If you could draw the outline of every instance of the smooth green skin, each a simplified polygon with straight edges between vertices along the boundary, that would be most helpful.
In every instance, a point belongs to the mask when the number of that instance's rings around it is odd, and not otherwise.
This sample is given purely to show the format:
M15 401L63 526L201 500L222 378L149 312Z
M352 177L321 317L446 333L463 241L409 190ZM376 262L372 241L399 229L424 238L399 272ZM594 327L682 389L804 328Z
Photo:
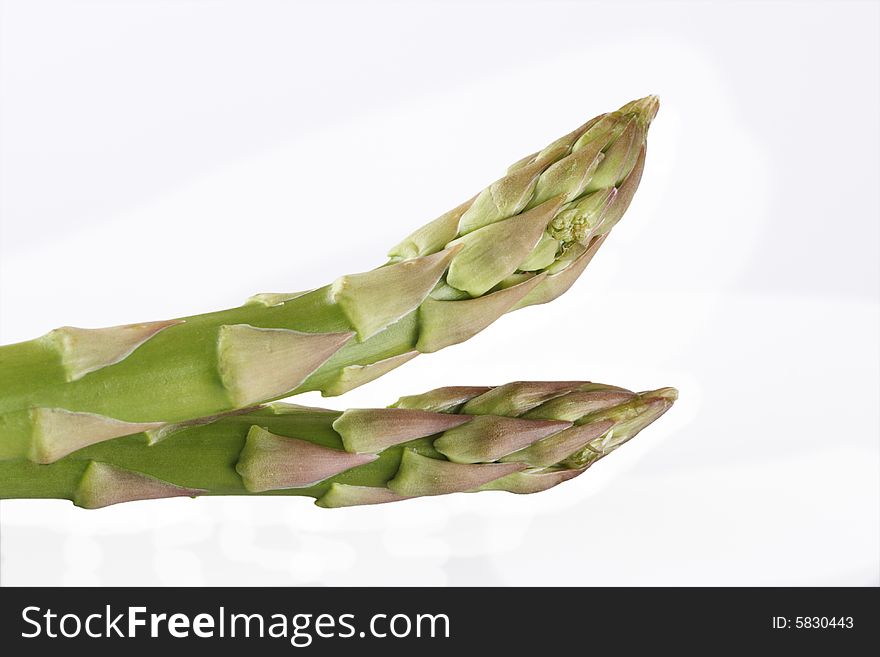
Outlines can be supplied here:
M236 410L237 406L221 380L218 369L217 337L221 325L245 324L260 328L279 328L311 333L346 332L353 328L327 286L272 307L256 304L185 318L184 322L160 331L119 362L89 373L77 381L67 381L60 355L47 340L37 339L0 348L0 459L20 458L29 455L33 430L30 408L41 407L93 413L129 422L180 422ZM324 390L346 366L368 364L416 350L419 334L419 312L417 308L361 343L354 337L296 388L262 402L308 391ZM624 107L630 113L619 120L636 117L649 123L656 109L656 99L645 99ZM608 150L608 167L612 164L613 141ZM436 288L450 288L442 277ZM564 250L556 260L567 258ZM603 123L597 119L585 125ZM596 176L603 175L601 164Z

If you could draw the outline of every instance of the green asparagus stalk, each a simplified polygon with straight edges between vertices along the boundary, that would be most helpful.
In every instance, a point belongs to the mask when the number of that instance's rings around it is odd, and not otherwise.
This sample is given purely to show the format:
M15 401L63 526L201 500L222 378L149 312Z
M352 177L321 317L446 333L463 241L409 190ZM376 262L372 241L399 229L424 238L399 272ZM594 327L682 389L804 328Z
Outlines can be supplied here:
M314 389L327 396L341 394L381 375L417 356L467 340L510 310L554 300L573 284L628 206L642 176L647 129L659 106L656 97L648 97L596 118L511 167L506 175L470 200L418 230L391 250L389 262L373 271L341 277L330 285L304 293L257 295L238 308L185 318L102 329L59 328L40 338L0 348L0 459L28 458L36 463L50 463L90 444L140 432L160 432L169 425L238 410Z
M122 437L85 447L51 464L41 465L26 459L0 460L0 498L62 498L87 509L129 501L182 496L219 495L293 495L314 497L318 506L335 507L382 503L429 495L492 490L526 493L540 492L581 474L592 464L623 444L665 412L678 396L672 387L637 394L621 388L586 382L518 382L495 387L448 387L401 399L390 408L337 411L284 404L265 405L246 413L234 414L181 426L156 444L145 434Z

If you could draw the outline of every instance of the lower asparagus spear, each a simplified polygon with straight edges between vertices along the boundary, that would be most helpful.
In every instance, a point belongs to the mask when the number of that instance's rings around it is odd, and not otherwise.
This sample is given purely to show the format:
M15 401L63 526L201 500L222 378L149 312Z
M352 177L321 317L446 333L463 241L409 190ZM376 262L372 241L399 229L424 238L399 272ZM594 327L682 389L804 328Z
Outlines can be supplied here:
M0 461L0 498L62 498L85 508L98 508L122 502L179 496L260 494L312 496L321 507L338 507L396 501L420 496L489 490L529 493L545 490L583 473L590 465L623 444L665 412L678 396L672 387L641 393L590 382L518 382L495 387L448 387L401 399L390 408L338 411L282 404L263 406L243 412L168 428L161 433L137 434L91 445L51 464L42 465L23 459Z

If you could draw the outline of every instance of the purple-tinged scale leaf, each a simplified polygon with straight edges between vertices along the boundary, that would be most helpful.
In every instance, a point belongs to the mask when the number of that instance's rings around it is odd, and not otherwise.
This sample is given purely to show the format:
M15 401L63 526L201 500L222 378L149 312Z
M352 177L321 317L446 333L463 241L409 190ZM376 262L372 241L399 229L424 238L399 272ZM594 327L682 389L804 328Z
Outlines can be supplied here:
M639 153L638 158L630 174L617 190L616 194L604 216L600 225L596 230L597 234L605 235L620 221L630 204L639 185L644 168L646 153L646 145L643 145Z
M545 420L530 420L490 415L477 415L471 422L447 431L433 442L434 448L452 461L458 463L486 463L491 462L543 439L571 427L571 423Z
M533 419L562 419L574 422L585 416L595 412L615 407L628 402L636 398L635 394L627 391L609 390L594 390L590 391L574 391L546 402L526 413L525 417Z
M516 417L545 402L575 390L587 382L579 381L518 381L495 387L483 394L468 401L461 410L462 413L473 415L494 415L510 417Z
M85 329L73 327L64 327L55 329L42 338L53 345L61 357L61 362L66 374L67 381L76 381L90 373L122 361L139 347L159 333L170 327L184 323L184 320L168 320L95 329Z
M149 430L154 430L164 426L165 422L129 422L98 414L83 412L75 412L59 408L39 408L31 408L29 412L32 427L30 460L36 463L45 464L51 463L79 449L104 441Z
M324 333L306 333L293 330L272 328L260 328L244 324L220 326L217 347L219 373L230 399L236 407L250 406L267 400L281 397L298 386L354 336L354 332Z
M622 133L606 151L603 159L583 192L588 193L619 184L632 169L637 159L639 150L644 137L644 130L640 127L640 123L633 116L627 123Z
M493 388L489 387L478 387L450 386L435 389L421 394L401 397L392 407L406 409L418 409L435 412L456 412L459 407L471 399L487 392Z
M604 420L594 423L574 426L537 442L505 457L501 460L505 462L521 462L536 467L548 467L559 463L571 455L581 450L593 441L607 433L614 426L614 422L610 420Z
M75 505L88 509L100 508L120 503L133 501L177 497L192 497L209 492L203 489L182 487L156 478L109 464L96 461L90 461L83 474L73 500Z
M427 297L419 309L419 337L416 347L419 352L430 353L451 345L463 342L474 336L507 312L544 280L545 274L539 274L519 284L477 298L457 301L440 301Z
M252 426L248 433L245 444L235 468L241 477L246 490L254 492L308 487L347 470L373 461L378 457L373 454L355 454L322 446L303 440L275 435L262 427Z
M333 428L341 437L345 450L354 453L372 453L379 452L389 447L420 438L436 434L471 421L470 416L465 416L399 408L385 408L381 409L349 409L333 422Z
M414 497L446 494L471 490L491 481L526 468L524 464L513 463L495 464L460 464L424 456L411 449L406 449L403 453L399 469L395 477L388 482L388 488L401 495Z

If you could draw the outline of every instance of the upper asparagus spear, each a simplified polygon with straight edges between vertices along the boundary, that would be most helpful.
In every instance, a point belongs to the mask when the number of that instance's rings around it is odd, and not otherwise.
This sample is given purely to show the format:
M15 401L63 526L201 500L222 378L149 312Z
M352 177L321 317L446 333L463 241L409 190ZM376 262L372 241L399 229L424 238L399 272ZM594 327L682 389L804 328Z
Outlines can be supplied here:
M628 206L638 184L644 163L646 132L659 106L656 97L648 97L596 118L538 152L515 163L504 176L470 200L418 230L391 250L389 263L372 271L340 277L330 285L302 294L258 294L242 307L193 317L103 329L59 328L37 339L0 348L0 459L22 457L46 464L88 444L142 431L159 431L167 424L233 411L312 389L335 396L377 377L418 355L466 340L510 310L555 299L572 285Z
M333 411L280 404L219 418L211 422L178 427L157 444L143 434L115 439L87 447L46 466L24 459L0 461L0 498L66 498L87 509L128 501L177 496L264 494L313 496L321 507L335 507L388 502L412 497L494 489L526 494L544 490L577 476L654 421L670 407L678 394L671 387L637 394L621 388L585 382L519 382L496 387L443 388L401 400L391 408Z

